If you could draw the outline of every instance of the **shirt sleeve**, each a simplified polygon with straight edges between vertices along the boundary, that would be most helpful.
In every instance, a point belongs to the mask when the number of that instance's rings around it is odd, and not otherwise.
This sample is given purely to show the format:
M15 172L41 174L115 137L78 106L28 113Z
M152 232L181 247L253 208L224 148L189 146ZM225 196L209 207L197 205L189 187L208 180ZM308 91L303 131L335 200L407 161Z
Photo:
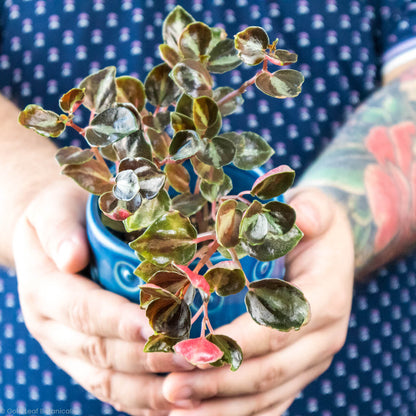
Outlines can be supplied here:
M380 20L380 35L382 66L382 73L385 74L410 61L416 59L416 0L380 0L379 10Z

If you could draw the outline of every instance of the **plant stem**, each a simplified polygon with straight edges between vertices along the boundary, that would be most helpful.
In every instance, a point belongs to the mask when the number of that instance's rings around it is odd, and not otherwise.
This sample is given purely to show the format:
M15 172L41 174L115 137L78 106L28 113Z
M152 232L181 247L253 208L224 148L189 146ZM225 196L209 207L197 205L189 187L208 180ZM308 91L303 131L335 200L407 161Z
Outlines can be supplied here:
M96 158L99 163L105 165L106 167L106 163L103 158L100 152L98 147L93 146L91 149L93 152Z
M214 331L209 319L208 314L208 302L204 302L203 304L204 312L204 318L206 325L207 325L210 332L210 333L214 333Z
M77 125L71 120L66 125L71 127L84 137L85 137L85 130L80 127Z
M198 243L209 240L214 240L216 239L216 235L215 231L209 231L211 232L207 232L199 234L198 234L196 239L193 240L194 243Z
M272 57L266 54L265 57L265 61L268 61L275 65L279 66L283 66L283 63L279 60Z
M197 274L202 268L215 252L219 246L219 242L215 239L212 243L209 244L208 249L208 250L203 257L202 257L193 271Z
M246 282L246 286L247 286L251 283L250 282L247 278L243 268L236 252L235 248L230 248L228 249L231 255L232 259L238 266L243 272L245 277Z
M244 82L238 89L233 91L226 95L221 99L217 102L218 107L220 107L235 97L244 93L248 87L254 84L258 75L262 72L264 71L262 70L258 72L257 72L255 76L254 76L250 79Z
M204 310L203 307L205 305L201 305L201 306L194 316L193 316L191 321L191 325L193 325L199 317L203 311Z

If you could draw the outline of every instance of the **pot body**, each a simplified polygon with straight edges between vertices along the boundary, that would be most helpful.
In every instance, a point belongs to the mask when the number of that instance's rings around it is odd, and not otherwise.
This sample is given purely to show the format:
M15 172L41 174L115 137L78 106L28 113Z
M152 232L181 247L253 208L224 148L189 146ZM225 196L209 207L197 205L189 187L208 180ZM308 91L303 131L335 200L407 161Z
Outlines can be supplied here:
M92 279L108 290L123 296L134 302L139 303L139 297L140 291L137 286L146 283L133 273L140 261L128 244L122 241L109 231L101 222L101 214L98 207L98 196L91 196L88 201L86 217L87 233L91 249L91 258L90 271ZM213 293L210 299L209 308L210 321L214 328L229 323L237 317L246 312L244 300L247 288L237 294L225 297L221 297ZM241 263L247 277L251 281L272 277L283 277L284 261L280 259L270 262L262 262L247 256L241 259ZM243 171L231 165L225 168L225 173L231 177L234 187L230 194L236 194L244 190L250 189L255 180L265 172L261 170ZM196 312L202 304L198 291L191 307L192 314ZM210 260L215 264L226 259L217 252Z

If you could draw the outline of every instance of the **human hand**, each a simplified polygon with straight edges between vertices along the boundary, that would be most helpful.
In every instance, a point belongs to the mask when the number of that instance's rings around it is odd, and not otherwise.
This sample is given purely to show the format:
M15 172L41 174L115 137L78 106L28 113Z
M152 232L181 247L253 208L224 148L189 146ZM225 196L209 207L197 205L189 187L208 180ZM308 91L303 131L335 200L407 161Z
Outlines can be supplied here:
M243 349L244 362L236 373L230 372L229 367L200 369L190 373L171 373L163 383L163 395L172 403L186 399L201 400L200 406L190 410L173 410L169 416L245 416L249 415L264 416L277 416L282 414L290 405L300 391L328 368L334 355L344 345L351 307L354 267L353 242L349 223L342 209L332 200L317 190L301 191L295 194L291 204L297 211L297 223L306 236L293 251L287 255L287 269L286 278L303 291L311 306L311 322L297 332L284 333L255 324L247 313L238 318L230 324L218 329L217 333L227 335L235 339Z
M140 416L153 416L166 415L172 406L162 395L163 377L154 373L189 370L193 367L178 356L171 354L148 354L143 352L144 341L143 334L149 324L139 306L119 296L101 288L91 280L76 273L88 266L89 252L84 223L85 204L87 195L67 178L50 185L32 200L16 227L14 239L14 252L21 306L27 327L53 361L70 375L87 390L100 399L113 405L117 410ZM181 406L191 406L191 402L182 402Z

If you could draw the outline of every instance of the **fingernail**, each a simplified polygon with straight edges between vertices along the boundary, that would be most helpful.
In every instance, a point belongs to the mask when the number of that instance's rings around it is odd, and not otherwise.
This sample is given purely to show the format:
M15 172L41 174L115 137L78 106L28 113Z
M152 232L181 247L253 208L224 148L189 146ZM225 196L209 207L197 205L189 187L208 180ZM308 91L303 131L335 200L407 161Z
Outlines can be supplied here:
M200 402L199 401L187 400L179 400L174 403L175 406L186 409L192 409L199 406L200 404Z
M188 362L185 358L180 355L176 354L173 354L172 360L174 364L184 370L191 370L195 368L195 366Z
M186 399L189 399L192 395L192 390L189 386L185 386L178 390L176 392L174 402L175 403L181 402L185 400L186 401L191 401Z
M59 269L65 269L65 267L69 264L72 259L74 246L72 241L67 239L60 243L58 250L56 261L55 261Z

